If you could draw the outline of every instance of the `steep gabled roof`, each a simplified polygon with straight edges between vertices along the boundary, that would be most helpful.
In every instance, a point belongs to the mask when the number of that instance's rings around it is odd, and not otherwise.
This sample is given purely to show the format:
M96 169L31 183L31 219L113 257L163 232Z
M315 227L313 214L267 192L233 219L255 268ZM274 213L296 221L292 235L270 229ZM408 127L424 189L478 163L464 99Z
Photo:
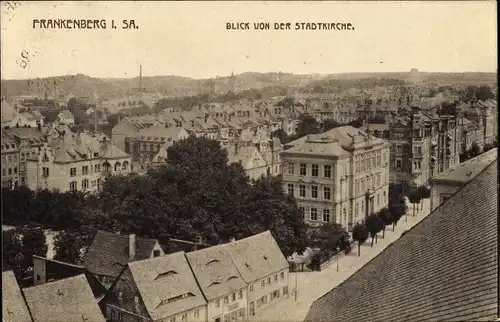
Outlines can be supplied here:
M195 278L190 268L184 252L178 252L169 255L133 262L128 264L130 270L138 290L149 314L153 320L157 320L171 316L207 304L198 286Z
M21 290L18 284L14 274L12 271L2 272L2 311L3 321L10 322L31 322L32 320Z
M246 284L226 249L225 245L219 245L188 253L187 252L186 256L205 297L209 301L237 291L246 286Z
M26 301L33 317L34 322L61 322L65 321L80 322L104 322L105 320L85 276L82 274L77 276L23 289L26 299Z
M265 232L227 244L227 250L246 283L251 283L270 275L282 271L290 266L272 235L270 231Z
M498 290L498 235L497 160L480 174L379 255L336 288L314 302L305 321L487 321L495 320L499 303Z
M98 231L85 257L83 266L92 273L98 275L103 275L113 277L117 277L129 261L129 235L121 235L102 231ZM142 238L136 237L136 249L134 261L146 259L150 257L154 247L159 242L155 239Z

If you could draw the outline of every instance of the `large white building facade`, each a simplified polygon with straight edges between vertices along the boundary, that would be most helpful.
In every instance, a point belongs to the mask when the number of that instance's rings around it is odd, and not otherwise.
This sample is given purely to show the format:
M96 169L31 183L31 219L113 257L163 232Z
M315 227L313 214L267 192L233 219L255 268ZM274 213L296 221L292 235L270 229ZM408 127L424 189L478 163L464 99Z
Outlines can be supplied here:
M325 222L339 224L350 230L355 223L363 221L366 216L388 206L389 168L388 162L390 144L386 141L369 135L351 126L336 128L321 134L307 136L287 144L288 148L281 153L283 173L283 187L287 193L295 197L300 208L304 214L305 222L312 225L320 225Z

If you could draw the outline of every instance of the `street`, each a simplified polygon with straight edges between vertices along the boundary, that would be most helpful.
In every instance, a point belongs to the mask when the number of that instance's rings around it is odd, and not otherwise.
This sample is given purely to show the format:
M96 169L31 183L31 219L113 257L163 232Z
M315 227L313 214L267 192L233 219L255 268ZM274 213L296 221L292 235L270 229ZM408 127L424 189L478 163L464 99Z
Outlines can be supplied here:
M300 321L304 321L312 302L322 296L337 286L348 278L400 237L404 231L409 230L423 219L429 214L430 206L430 200L426 198L423 202L423 209L417 212L414 218L412 215L413 210L412 204L408 204L407 219L403 215L393 233L392 227L388 227L385 232L385 238L382 238L382 232L378 236L378 242L371 247L371 238L366 241L361 247L361 253L358 257L358 250L356 245L348 256L341 254L338 260L339 271L337 271L337 258L333 258L321 272L306 272L290 273L290 278L289 282L291 290L295 289L296 280L298 287L297 300L296 302L292 292L289 298L280 302L272 303L252 319L255 321L280 321L285 322Z

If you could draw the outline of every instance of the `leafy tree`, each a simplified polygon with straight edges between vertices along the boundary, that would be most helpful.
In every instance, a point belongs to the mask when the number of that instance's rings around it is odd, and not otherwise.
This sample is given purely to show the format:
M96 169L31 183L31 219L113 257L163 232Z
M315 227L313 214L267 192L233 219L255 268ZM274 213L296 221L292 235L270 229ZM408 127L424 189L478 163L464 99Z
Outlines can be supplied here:
M409 201L413 204L413 216L415 216L415 206L420 203L421 197L419 194L418 190L413 190L408 197Z
M299 117L299 121L298 123L296 132L298 137L302 137L307 135L310 134L316 134L321 133L321 130L320 125L314 117L308 114L303 114Z
M221 169L227 167L227 151L222 149L217 141L202 137L198 138L194 136L189 136L188 138L178 141L168 148L168 162L171 164L178 164L184 167L193 168L193 170L220 168Z
M377 238L377 234L383 229L384 224L376 214L373 213L367 217L365 221L365 224L369 232L372 239L371 241L371 245L373 248L373 240Z
M393 227L393 231L398 222L401 218L402 216L406 214L407 210L407 207L403 196L398 199L394 199L390 200L389 207L389 212L391 216L392 220Z
M3 270L13 270L16 278L20 281L29 276L29 271L33 265L33 255L46 256L47 250L46 237L42 229L37 227L27 226L25 227L6 231L2 231L2 250Z
M285 144L293 140L293 136L288 136L286 132L282 129L278 129L278 130L273 131L271 136L274 138L275 137L279 138L280 142L283 144Z
M352 235L353 233L353 239L358 242L358 256L360 256L360 246L367 240L369 236L369 232L368 229L365 224L361 224L357 223L353 228Z
M84 229L74 230L62 230L54 237L54 250L55 252L54 259L64 262L79 265L83 264L83 258L92 241L94 230L89 227L85 227Z
M468 150L468 154L469 158L473 158L479 155L481 152L480 148L476 142L473 142L470 149Z
M44 257L47 255L48 245L47 247L45 233L41 227L30 227L28 226L21 229L22 235L22 242L23 246L31 251L33 255L36 255Z
M388 208L383 208L383 209L379 211L378 216L381 221L382 223L383 221L383 238L385 238L385 232L386 226L392 224L393 222L393 218Z
M243 218L247 221L238 223L239 231L244 231L242 224L246 227L250 227L251 230L248 236L270 229L277 242L286 257L296 252L302 253L306 245L306 227L303 221L303 216L294 199L283 192L281 177L264 177L254 182L249 192L243 203L242 208Z
M321 127L322 131L324 132L338 127L342 125L332 119L327 119L322 122Z
M421 201L423 201L423 199L429 199L431 197L431 193L430 188L424 185L417 187L418 194L421 198Z

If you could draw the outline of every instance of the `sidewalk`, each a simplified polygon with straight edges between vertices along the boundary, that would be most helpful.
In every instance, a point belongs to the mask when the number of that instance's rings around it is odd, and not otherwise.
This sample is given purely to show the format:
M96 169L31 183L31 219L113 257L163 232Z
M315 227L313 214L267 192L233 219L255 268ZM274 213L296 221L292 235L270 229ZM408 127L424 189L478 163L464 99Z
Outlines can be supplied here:
M306 272L290 273L289 281L291 293L290 298L270 305L251 320L258 321L277 321L290 322L295 321L300 322L304 320L313 301L324 295L347 279L381 252L400 237L403 232L410 229L423 219L429 214L430 206L430 200L426 199L424 202L423 208L412 217L413 209L411 204L408 205L407 219L403 215L393 233L392 227L386 227L385 238L382 238L382 232L378 236L378 242L371 247L371 238L364 243L361 247L360 256L358 256L358 250L356 245L349 255L340 254L338 261L339 270L337 273L337 258L334 257L321 272ZM297 281L298 293L296 302L294 297L295 281Z

